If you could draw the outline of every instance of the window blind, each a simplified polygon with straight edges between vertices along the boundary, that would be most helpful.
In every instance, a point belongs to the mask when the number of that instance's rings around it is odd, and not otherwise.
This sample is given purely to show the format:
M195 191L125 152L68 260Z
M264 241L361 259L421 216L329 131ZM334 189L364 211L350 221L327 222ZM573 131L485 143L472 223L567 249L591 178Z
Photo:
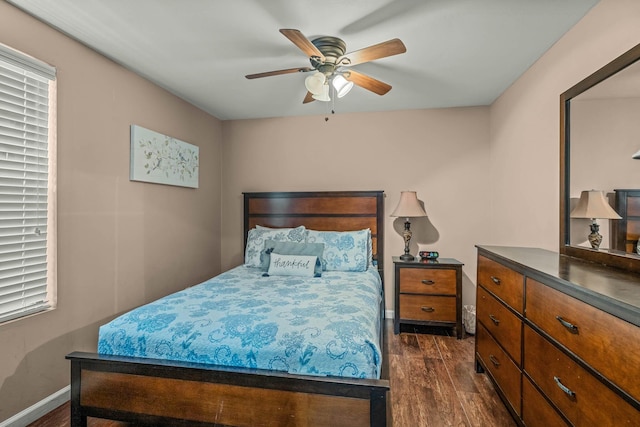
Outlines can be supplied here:
M51 300L51 293L48 287L48 269L47 248L48 240L49 144L49 85L55 74L55 69L32 58L3 47L0 51L0 322L9 320L49 308ZM49 72L34 72L33 64Z

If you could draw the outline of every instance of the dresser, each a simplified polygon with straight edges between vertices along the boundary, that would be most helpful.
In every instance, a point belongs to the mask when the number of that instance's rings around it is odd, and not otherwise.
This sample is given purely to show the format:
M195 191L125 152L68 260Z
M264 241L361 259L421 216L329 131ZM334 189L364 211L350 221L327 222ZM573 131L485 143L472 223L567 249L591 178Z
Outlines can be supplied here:
M394 330L395 334L400 333L401 325L406 324L450 327L455 328L458 340L462 338L462 263L455 259L447 258L440 258L434 261L423 261L419 259L412 261L404 261L397 257L393 257L395 268L395 289Z
M518 423L527 426L640 426L640 276L540 249L487 246L478 246L476 353L476 370L487 374L492 379L500 396Z

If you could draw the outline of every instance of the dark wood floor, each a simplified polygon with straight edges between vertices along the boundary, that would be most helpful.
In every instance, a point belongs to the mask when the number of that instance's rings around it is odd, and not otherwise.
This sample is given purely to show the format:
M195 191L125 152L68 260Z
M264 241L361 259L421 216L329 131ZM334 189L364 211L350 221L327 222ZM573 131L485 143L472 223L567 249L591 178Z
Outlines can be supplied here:
M468 335L464 340L458 340L452 336L448 336L444 330L428 330L422 329L420 333L405 330L400 335L394 335L392 324L388 321L386 327L389 357L393 427L483 426L502 427L512 427L516 425L496 393L491 383L485 374L476 374L474 367L474 337ZM27 427L69 427L69 405L68 403ZM89 419L88 427L120 427L126 424L96 419Z
M432 330L427 333L404 332L398 335L389 330L388 336L393 427L427 426L432 427L449 426L512 427L517 425L498 396L492 384L486 375L475 373L474 350L475 337L468 335L462 340L457 340L454 336L444 335L442 330Z

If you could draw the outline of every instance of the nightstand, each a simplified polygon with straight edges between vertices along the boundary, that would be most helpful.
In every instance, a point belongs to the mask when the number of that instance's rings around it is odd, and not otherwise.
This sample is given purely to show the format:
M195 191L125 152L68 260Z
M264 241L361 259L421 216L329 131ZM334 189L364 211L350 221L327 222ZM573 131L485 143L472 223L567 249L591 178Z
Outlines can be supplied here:
M395 268L395 289L394 330L395 334L399 334L401 324L407 324L437 326L449 326L455 328L458 340L462 338L462 263L455 259L447 258L440 258L435 261L422 261L418 258L414 261L402 261L397 257L393 257Z

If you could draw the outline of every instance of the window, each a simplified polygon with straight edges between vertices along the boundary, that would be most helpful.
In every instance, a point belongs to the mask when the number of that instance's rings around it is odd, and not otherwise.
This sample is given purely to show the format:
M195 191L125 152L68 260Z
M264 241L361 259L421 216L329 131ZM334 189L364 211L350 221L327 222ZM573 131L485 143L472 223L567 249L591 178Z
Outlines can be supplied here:
M55 68L0 44L0 323L55 307L56 298L55 155Z

